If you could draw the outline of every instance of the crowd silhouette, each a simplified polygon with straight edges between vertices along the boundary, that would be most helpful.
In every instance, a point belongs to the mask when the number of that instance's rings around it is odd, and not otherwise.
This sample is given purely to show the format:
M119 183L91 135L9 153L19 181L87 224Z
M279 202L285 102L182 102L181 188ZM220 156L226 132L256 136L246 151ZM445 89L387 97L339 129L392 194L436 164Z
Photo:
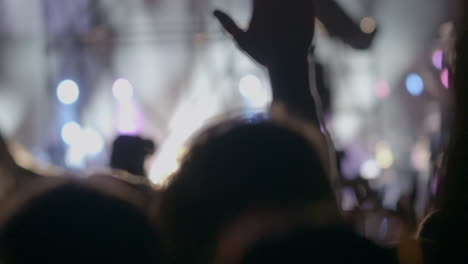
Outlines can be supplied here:
M7 264L48 263L203 263L230 264L297 263L465 263L468 259L468 198L465 162L468 145L466 141L466 92L468 64L468 20L457 23L459 35L453 78L455 110L451 141L446 157L437 208L421 225L417 237L401 237L401 242L390 249L371 241L356 232L348 216L342 212L335 176L335 158L332 143L323 128L320 103L310 84L309 57L315 29L314 14L327 17L327 12L316 12L314 1L298 0L253 0L253 15L247 30L241 29L229 15L218 10L213 13L224 29L243 52L268 71L274 100L269 113L241 116L224 120L205 128L193 137L177 171L163 188L156 189L147 178L144 161L158 149L155 143L137 136L120 136L114 141L109 171L81 179L69 177L49 178L21 168L12 157L4 140L0 137L0 262ZM415 217L409 214L409 225L416 226ZM354 44L359 48L367 43ZM403 202L399 209L405 210Z

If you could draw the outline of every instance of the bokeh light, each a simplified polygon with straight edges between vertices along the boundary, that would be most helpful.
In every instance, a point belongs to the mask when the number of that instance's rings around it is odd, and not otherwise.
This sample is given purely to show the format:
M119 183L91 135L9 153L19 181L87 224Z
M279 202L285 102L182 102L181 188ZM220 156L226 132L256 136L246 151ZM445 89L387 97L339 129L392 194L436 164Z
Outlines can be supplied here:
M129 80L122 78L117 80L116 80L112 88L114 97L119 101L124 102L122 101L127 101L131 100L134 94L134 89L132 85Z
M443 64L443 58L444 54L442 50L440 49L436 49L433 54L432 59L433 66L439 70L442 70Z
M373 160L366 160L361 166L360 171L362 178L368 180L372 180L378 178L380 174L381 170L381 169L377 161Z
M366 17L361 20L360 27L361 31L365 33L370 34L374 32L376 30L377 24L374 18L370 17Z
M87 155L96 155L103 151L104 147L104 140L102 136L94 129L90 128L88 128L83 131L82 136L82 140L81 144L83 144L85 148L85 151Z
M72 80L64 80L58 85L57 90L57 96L61 103L69 105L74 103L78 100L80 93L78 85Z
M263 107L267 105L270 99L268 93L267 89L263 86L261 81L256 75L249 74L241 79L239 83L239 90L242 96L247 99L248 103L255 107Z
M391 90L389 83L383 80L381 80L377 82L376 87L376 97L380 99L385 99L390 96Z
M394 163L394 156L392 151L390 147L387 143L383 142L380 142L376 144L376 160L379 165L382 169L388 169L392 167Z
M420 171L425 171L429 169L430 167L430 158L431 156L430 149L428 141L419 141L413 149L411 153L411 161L413 168L414 168Z
M360 174L360 170L362 163L368 158L367 149L363 146L354 142L348 145L345 151L345 155L341 160L340 164L343 177L349 180L354 180L358 178Z
M432 113L431 113L426 117L424 126L427 131L428 132L433 133L437 133L441 130L442 118L441 113L436 111Z
M85 168L86 164L85 165L86 157L86 153L83 147L78 144L73 145L69 146L65 155L65 162L68 167L77 169L81 169Z
M344 147L348 145L353 143L359 135L362 119L359 113L355 113L351 111L341 111L336 113L334 118L331 120L332 124L331 129L332 127L333 134L338 138L335 142L336 146Z
M61 137L64 142L69 145L71 145L79 143L82 131L81 127L78 123L74 122L68 122L62 127L61 132Z
M139 133L141 128L141 122L137 106L134 101L118 101L120 102L118 106L117 113L117 129L119 134L130 135L134 135Z
M442 83L444 87L448 89L450 85L450 80L449 75L450 77L449 71L446 67L444 70L442 70L440 77Z
M65 143L69 146L66 155L65 159L68 166L78 168L83 166L85 158L90 155L93 156L98 154L102 152L104 148L104 140L102 136L94 129L90 128L83 129L78 123L74 122L69 122L63 126L61 133L62 138Z
M406 86L407 90L410 94L414 96L418 96L422 94L424 90L424 82L421 76L415 73L412 73L408 75L406 79Z

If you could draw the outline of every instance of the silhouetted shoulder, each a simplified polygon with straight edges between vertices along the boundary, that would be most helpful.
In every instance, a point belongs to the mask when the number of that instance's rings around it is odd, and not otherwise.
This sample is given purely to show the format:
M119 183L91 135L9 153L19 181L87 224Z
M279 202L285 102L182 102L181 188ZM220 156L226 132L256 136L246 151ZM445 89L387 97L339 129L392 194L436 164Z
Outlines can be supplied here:
M83 183L70 182L52 188L29 199L10 216L2 227L0 234L0 256L3 263L14 264L45 263L163 263L163 256L157 233L141 210L124 200L101 191L96 187Z
M303 229L283 236L264 239L249 249L243 259L242 264L281 263L356 263L362 264L381 263L389 264L397 263L397 258L390 251L380 247L368 240L350 231L339 227L337 228L313 229Z

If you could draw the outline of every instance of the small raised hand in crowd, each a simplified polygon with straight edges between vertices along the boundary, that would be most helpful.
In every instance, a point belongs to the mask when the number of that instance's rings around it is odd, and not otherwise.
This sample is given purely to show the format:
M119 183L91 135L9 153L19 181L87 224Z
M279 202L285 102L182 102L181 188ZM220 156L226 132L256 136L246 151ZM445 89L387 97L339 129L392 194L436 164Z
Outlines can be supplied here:
M218 10L213 13L227 32L231 35L238 47L254 60L267 69L271 80L273 99L274 103L284 104L288 110L302 118L314 121L317 125L319 118L317 114L317 106L312 95L309 74L309 64L308 57L315 31L315 18L314 1L293 0L289 1L271 0L253 0L253 16L247 29L241 29L228 14Z

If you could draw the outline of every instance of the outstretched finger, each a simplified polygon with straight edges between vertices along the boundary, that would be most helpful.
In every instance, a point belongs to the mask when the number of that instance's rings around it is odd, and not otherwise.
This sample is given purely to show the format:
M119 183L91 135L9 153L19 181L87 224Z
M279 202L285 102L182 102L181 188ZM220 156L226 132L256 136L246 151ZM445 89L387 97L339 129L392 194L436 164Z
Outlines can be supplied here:
M239 40L240 35L245 32L234 22L234 21L230 16L223 12L218 10L216 10L215 12L214 10L214 15L219 21L225 30L235 38L233 39Z

